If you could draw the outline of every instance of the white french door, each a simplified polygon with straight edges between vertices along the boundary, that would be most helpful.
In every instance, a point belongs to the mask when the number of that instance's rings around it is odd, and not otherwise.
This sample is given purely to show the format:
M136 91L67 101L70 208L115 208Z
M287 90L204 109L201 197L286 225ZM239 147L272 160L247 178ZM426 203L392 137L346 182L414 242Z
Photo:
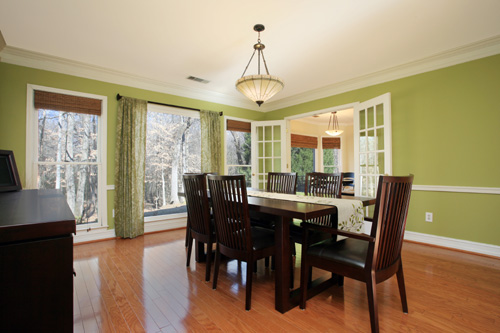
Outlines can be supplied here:
M361 196L376 197L378 182L378 177L385 174L392 175L392 144L391 111L391 93L385 94L355 105L353 118L354 126L354 147L355 183L355 192L357 196Z
M278 121L259 121L251 123L251 132L252 137L251 141L252 157L252 188L265 189L267 182L267 172L286 172L287 167L286 148L287 139L286 120L280 120Z

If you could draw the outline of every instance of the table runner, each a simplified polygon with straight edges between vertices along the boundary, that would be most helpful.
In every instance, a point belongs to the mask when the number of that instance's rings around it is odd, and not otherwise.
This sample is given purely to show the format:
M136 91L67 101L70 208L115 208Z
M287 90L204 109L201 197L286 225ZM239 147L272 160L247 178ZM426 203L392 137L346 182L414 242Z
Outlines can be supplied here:
M333 205L337 207L338 223L338 228L342 230L360 233L363 231L364 220L363 205L362 201L351 199L342 199L322 197L286 194L251 190L248 190L246 195L250 196L284 200L301 202L328 205Z

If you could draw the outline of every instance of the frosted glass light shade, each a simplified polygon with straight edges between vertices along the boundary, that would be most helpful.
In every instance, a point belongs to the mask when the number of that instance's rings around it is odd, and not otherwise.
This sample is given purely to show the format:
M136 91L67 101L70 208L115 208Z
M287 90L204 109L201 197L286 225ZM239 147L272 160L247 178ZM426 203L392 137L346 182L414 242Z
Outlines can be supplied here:
M275 76L269 75L249 75L241 78L237 80L236 84L236 88L244 95L248 98L257 103L259 106L263 103L268 100L283 89L284 85L283 81L279 78Z
M325 133L331 136L336 136L341 134L342 132L343 134L343 130L328 130L324 131L327 132Z

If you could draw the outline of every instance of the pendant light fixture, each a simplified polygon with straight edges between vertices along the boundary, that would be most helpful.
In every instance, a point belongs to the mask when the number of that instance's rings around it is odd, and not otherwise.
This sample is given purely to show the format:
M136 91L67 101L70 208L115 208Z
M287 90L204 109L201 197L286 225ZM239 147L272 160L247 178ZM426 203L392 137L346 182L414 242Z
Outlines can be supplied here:
M258 39L257 44L254 44L254 51L243 73L241 78L237 80L236 87L241 93L259 105L259 107L266 101L282 90L284 86L283 80L278 77L270 75L268 70L263 51L265 47L265 45L261 43L260 36L260 32L266 30L263 24L256 24L253 29L258 32ZM256 52L258 53L258 75L250 75L244 76ZM267 74L261 74L260 72L261 62L261 57Z
M332 112L330 118L328 126L328 129L324 132L327 132L325 133L331 136L336 136L340 135L344 131L339 129L338 120L336 113L337 112ZM332 124L332 128L330 130L330 124Z

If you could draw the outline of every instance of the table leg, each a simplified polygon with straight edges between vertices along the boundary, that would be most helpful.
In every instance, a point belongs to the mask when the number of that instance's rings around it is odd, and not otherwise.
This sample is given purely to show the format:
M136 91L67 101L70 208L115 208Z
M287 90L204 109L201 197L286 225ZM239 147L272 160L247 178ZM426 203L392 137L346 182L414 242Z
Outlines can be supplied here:
M289 288L290 284L291 252L290 247L290 219L281 216L276 222L275 233L276 252L275 257L275 309L283 314L293 307L290 300L290 292Z

